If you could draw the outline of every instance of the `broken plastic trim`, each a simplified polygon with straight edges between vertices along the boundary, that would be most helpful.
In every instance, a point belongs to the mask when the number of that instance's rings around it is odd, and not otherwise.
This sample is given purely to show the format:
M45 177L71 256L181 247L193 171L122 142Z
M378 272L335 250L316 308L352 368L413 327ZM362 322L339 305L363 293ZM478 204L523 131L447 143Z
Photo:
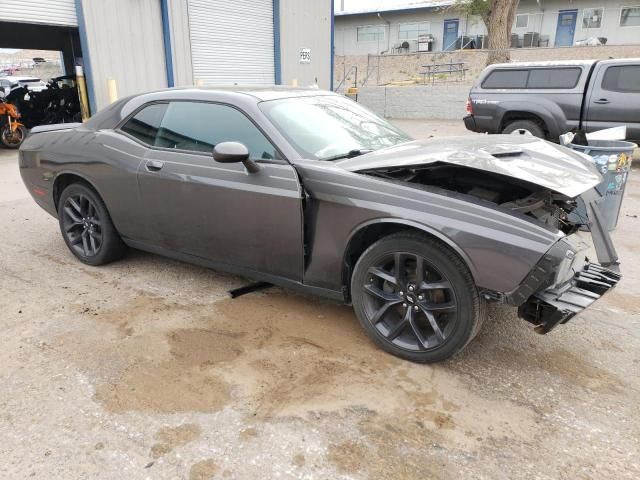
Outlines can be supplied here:
M545 335L559 324L563 324L588 307L617 284L621 278L620 274L604 268L598 265L589 263L569 281L558 287L552 287L537 293L518 308L518 315L525 320L535 325L535 332Z
M605 224L604 218L599 204L603 198L594 187L581 195L587 209L587 215L589 222L589 228L598 260L601 265L619 272L618 263L618 256Z

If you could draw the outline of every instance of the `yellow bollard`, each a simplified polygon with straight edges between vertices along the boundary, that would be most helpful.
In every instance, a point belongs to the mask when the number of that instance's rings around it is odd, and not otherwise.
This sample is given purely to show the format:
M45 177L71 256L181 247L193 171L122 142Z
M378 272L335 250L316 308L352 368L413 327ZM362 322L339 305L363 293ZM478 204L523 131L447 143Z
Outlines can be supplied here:
M113 103L118 100L117 85L116 80L112 78L108 78L107 81L107 89L108 93L109 103Z
M84 75L82 66L75 66L76 74L76 84L78 91L80 103L80 108L82 120L84 122L88 120L90 116L90 111L87 93L87 89Z

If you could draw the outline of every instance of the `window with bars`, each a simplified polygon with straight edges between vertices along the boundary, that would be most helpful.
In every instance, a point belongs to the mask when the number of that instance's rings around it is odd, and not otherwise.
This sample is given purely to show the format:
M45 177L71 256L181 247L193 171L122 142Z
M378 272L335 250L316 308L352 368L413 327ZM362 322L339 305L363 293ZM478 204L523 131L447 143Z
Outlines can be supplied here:
M603 13L604 8L586 8L583 10L583 14L582 29L601 28Z
M633 6L629 7L625 7L621 8L620 22L620 26L625 27L631 26L635 27L640 26L640 6Z
M371 42L380 41L384 40L385 36L385 27L382 25L373 25L369 26L365 26L357 27L357 42Z
M426 34L430 33L430 22L420 22L418 23L405 23L399 25L398 36L398 40L404 40L417 39L418 35Z

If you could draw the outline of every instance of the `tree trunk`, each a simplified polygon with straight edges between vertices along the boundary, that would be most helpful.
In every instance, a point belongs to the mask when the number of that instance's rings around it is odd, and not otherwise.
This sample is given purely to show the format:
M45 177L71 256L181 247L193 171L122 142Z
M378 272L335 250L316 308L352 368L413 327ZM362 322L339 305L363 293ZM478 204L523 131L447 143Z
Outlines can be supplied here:
M510 61L511 32L519 0L493 0L490 8L483 17L488 33L488 51L487 65L498 63L504 63Z

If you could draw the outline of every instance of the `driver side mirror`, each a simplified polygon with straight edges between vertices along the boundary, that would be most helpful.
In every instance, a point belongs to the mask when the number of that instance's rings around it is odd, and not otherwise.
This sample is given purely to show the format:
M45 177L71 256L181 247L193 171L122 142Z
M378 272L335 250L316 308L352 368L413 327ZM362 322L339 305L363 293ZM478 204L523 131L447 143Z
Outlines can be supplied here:
M214 146L213 153L213 157L216 162L223 163L237 163L242 162L249 173L255 173L259 171L259 168L257 164L249 158L249 152L247 148L244 144L237 142L222 142Z

